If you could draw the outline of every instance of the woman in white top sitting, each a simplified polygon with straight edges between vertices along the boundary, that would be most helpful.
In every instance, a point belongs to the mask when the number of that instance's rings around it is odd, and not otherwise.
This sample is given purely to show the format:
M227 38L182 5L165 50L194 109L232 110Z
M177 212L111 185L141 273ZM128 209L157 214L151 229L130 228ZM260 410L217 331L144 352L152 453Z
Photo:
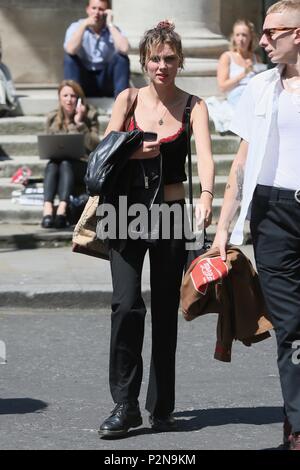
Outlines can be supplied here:
M255 30L253 24L247 20L243 19L236 21L233 26L233 31L231 35L229 51L224 52L221 56L219 60L217 72L217 80L220 91L226 95L226 100L221 101L215 97L211 97L206 100L208 105L210 116L214 122L216 130L220 132L226 132L229 128L230 123L233 114L233 110L250 79L258 72L265 70L266 66L260 62L260 57L254 53L257 43Z

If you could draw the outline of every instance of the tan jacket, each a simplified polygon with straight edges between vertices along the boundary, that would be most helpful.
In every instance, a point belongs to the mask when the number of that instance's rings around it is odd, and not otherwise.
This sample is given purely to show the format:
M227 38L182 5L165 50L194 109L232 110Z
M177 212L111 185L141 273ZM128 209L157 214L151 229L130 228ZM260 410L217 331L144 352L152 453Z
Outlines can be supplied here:
M226 362L230 362L232 345L234 340L239 340L247 346L270 337L269 330L273 328L269 320L257 273L254 269L249 259L236 247L230 247L227 251L226 263L216 257L220 257L219 250L211 249L201 256L195 264L191 265L184 277L181 289L181 303L184 317L188 322L199 316L209 313L218 313L217 338L214 358ZM208 280L214 278L210 263L202 262L202 275L204 270L205 278L209 283L200 286L195 279L195 274L200 261L206 258L215 258L216 268L212 267L217 277L221 276L219 280Z
M93 151L99 143L99 131L98 114L95 108L88 106L87 109L87 113L84 122L79 127L73 122L69 123L66 128L60 129L58 123L58 111L56 110L51 112L47 117L46 128L46 132L50 134L71 133L83 133L86 152L86 158L88 157L89 153Z

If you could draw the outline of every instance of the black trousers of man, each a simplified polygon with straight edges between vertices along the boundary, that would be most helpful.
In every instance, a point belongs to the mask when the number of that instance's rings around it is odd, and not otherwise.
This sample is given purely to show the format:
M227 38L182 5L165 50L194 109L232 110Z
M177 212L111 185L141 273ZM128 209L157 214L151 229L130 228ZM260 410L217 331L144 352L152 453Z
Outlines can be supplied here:
M258 273L269 313L275 329L278 349L278 366L284 402L285 412L294 432L300 432L300 204L295 197L295 191L287 190L266 186L258 185L255 191L252 205L251 228Z
M141 277L145 254L149 248L150 266L152 338L152 350L149 383L146 404L146 409L155 416L163 418L173 411L175 404L175 357L177 341L177 329L180 288L186 255L184 239L160 239L155 245L142 240L128 240L122 252L110 248L110 256L113 285L112 314L111 321L110 374L110 387L113 400L117 403L121 402L136 401L139 396L143 372L142 350L144 334L144 325L146 309L141 292Z

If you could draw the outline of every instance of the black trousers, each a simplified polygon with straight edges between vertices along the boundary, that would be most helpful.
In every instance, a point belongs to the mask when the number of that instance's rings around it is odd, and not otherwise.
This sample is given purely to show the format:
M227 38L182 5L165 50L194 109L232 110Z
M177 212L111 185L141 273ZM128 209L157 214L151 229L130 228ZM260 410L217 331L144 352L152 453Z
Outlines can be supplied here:
M68 202L70 196L74 191L76 185L84 185L84 177L86 172L87 164L85 161L77 160L50 160L46 166L44 178L44 202L53 202L56 194L58 194L60 201Z
M110 248L110 257L113 285L111 328L110 363L109 373L111 394L115 402L124 402L137 400L140 392L143 370L142 350L144 334L144 325L146 310L141 291L141 280L142 270L145 254L149 248L150 266L151 301L152 337L152 350L149 382L146 403L146 409L152 414L163 417L173 411L175 403L175 357L177 341L177 328L181 281L186 255L184 239L159 240L155 246L139 239L140 240L128 240L122 252Z
M252 205L251 228L258 272L267 307L275 329L278 349L278 366L284 402L285 413L292 427L293 432L300 432L300 203L296 201L293 191L258 185L255 191Z

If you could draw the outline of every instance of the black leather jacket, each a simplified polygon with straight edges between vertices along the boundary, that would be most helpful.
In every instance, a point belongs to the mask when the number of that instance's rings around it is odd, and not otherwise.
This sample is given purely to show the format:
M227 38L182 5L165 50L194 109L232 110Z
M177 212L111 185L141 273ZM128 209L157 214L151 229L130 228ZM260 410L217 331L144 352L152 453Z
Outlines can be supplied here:
M116 227L117 235L119 232L119 223L120 217L126 216L127 225L130 220L128 218L128 208L131 204L140 203L145 205L150 212L154 203L160 204L163 200L162 159L161 155L153 159L135 160L129 159L133 152L142 144L143 138L143 131L135 130L124 133L110 133L106 138L110 137L110 145L114 144L117 147L112 151L107 142L105 147L100 148L101 144L96 148L94 155L98 151L98 158L102 159L97 172L97 166L95 162L89 161L90 170L94 172L95 178L95 182L88 185L89 192L95 194L96 189L101 196L102 203L112 205L116 213ZM126 244L126 240L117 239L109 239L109 246L121 251ZM120 211L120 196L127 196L127 215ZM100 217L98 223L97 230L98 238L103 232L101 225L104 218ZM86 175L86 182L91 181L89 170L89 165L87 173L90 179ZM91 154L91 158L96 159L96 156ZM107 156L107 149L109 150L110 156ZM149 233L149 238L151 238L151 233ZM102 148L106 149L106 153Z

